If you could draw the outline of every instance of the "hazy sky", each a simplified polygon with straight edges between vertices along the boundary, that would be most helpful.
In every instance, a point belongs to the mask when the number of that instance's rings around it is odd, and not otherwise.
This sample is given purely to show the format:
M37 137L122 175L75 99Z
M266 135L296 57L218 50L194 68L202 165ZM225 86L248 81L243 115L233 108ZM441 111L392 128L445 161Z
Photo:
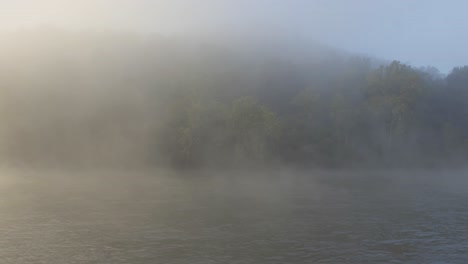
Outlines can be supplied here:
M39 25L49 25L61 27L132 29L155 32L184 34L204 32L219 33L228 33L260 32L265 35L272 34L285 35L292 38L306 37L344 49L387 59L397 59L417 66L424 65L433 65L445 72L454 66L468 64L468 17L465 13L468 9L468 1L463 0L297 0L0 0L0 28L35 27Z

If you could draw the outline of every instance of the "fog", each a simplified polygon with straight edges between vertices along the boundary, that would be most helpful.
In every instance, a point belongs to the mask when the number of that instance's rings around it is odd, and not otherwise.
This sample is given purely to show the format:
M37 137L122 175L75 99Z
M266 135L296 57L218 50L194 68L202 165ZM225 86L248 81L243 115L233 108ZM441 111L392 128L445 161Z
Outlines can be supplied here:
M466 29L462 25L466 24L467 19L463 11L467 7L464 1L453 0L448 3L440 1L396 1L384 0L379 2L367 0L362 1L358 4L343 0L324 1L320 0L269 1L225 0L218 1L212 0L197 1L191 0L135 0L116 0L77 1L69 0L22 0L14 1L2 0L0 4L0 28L7 29L29 28L45 26L65 28L96 30L117 30L159 33L169 35L173 34L198 36L202 34L219 35L245 34L278 35L296 39L313 39L352 52L380 57L390 60L396 59L417 66L434 65L446 74L453 66L465 64L468 58L464 54Z
M0 263L401 263L463 263L467 258L467 198L468 119L468 71L466 51L464 4L460 1L359 1L285 1L95 0L32 0L0 1L0 211Z
M218 262L241 263L302 263L311 262L330 263L345 262L349 263L376 262L438 262L463 263L466 258L466 180L464 173L446 172L430 172L426 171L398 172L369 171L356 173L342 172L278 170L258 173L194 172L183 174L165 171L98 171L83 173L65 171L9 170L0 176L0 190L2 194L0 201L0 255L3 263L81 263L86 262L113 263L213 263Z
M247 167L294 166L322 168L444 167L451 166L463 167L468 153L464 136L468 129L464 115L466 108L464 101L468 96L464 88L468 67L456 67L449 75L442 75L435 67L418 68L399 62L361 56L315 42L297 42L277 36L241 38L174 36L109 31L98 32L43 28L2 33L1 63L2 118L4 122L0 153L5 166L71 167L78 168L105 167L240 168Z

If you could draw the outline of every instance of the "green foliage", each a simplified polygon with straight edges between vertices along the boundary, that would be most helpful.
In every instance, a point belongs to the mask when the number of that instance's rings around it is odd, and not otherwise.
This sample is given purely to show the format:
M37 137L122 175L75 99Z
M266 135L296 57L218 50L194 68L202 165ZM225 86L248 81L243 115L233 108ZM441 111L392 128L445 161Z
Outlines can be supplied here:
M85 44L69 35L64 51L57 54L55 45L38 52L26 45L21 52L4 52L0 67L9 71L0 72L1 112L2 123L0 153L3 160L23 163L92 164L104 163L108 165L143 162L147 165L171 165L177 167L208 166L228 166L251 163L258 164L275 161L311 166L398 166L442 164L456 160L465 161L468 154L468 66L455 68L446 78L433 67L417 69L396 61L385 64L366 58L354 57L330 51L307 53L302 56L252 49L196 48L168 40L138 41L126 40L124 45L107 49L114 41L93 42L91 37ZM41 67L40 61L57 62L55 66ZM30 62L21 53L34 55L38 58ZM94 55L96 50L105 50L104 56Z
M244 158L263 161L271 150L271 145L278 139L280 128L279 122L275 114L269 110L264 106L260 105L253 97L244 97L233 101L232 108L227 122L230 135L237 158Z
M417 102L421 97L424 87L423 81L419 73L408 66L395 61L386 66L382 66L371 73L368 80L367 99L368 111L370 111L377 122L380 122L383 126L386 137L386 148L392 148L396 138L402 138L410 131L411 127L415 124L414 115L416 111Z

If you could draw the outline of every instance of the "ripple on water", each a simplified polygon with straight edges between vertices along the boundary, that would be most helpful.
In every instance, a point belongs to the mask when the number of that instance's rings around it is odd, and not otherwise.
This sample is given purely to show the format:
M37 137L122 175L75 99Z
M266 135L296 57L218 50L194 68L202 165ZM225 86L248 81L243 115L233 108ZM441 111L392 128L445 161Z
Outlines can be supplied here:
M468 207L466 194L458 191L432 189L426 185L423 189L403 187L397 182L386 181L382 184L375 178L367 187L364 182L344 186L330 180L315 183L302 179L293 184L277 186L271 182L266 183L268 190L278 192L276 196L263 193L258 195L252 187L247 191L236 189L245 186L246 182L236 185L207 183L193 179L171 181L134 179L132 184L114 183L112 188L104 187L106 183L95 180L85 183L67 181L62 189L59 181L53 184L28 182L14 185L4 192L0 200L0 263L45 263L49 264L96 263L323 263L465 263L468 258ZM257 185L263 181L255 180Z

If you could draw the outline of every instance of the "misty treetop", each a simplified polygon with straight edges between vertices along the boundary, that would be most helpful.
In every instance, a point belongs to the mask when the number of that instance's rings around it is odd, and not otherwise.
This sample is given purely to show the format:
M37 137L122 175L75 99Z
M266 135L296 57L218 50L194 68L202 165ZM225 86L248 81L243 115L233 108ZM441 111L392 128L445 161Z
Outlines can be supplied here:
M0 73L1 111L3 123L0 140L3 163L53 166L175 166L179 167L212 166L264 165L276 162L297 165L324 167L361 166L438 166L463 164L468 155L468 66L455 68L445 77L432 67L415 68L396 61L385 63L378 60L360 57L312 44L307 48L285 44L269 48L267 43L259 45L200 42L186 42L176 39L120 35L100 35L57 32L45 35L15 34L1 37L7 40L1 50Z

